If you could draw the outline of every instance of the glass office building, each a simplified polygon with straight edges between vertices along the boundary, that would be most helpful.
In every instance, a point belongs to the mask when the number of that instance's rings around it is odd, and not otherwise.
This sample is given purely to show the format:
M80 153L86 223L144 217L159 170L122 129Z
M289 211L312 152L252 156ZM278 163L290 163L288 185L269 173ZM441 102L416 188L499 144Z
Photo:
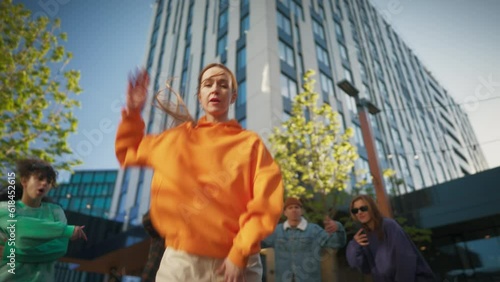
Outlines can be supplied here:
M76 171L72 174L68 183L61 183L56 188L51 190L48 195L51 199L60 204L64 210L67 210L97 217L107 217L109 211L117 177L117 170L97 170L93 171L89 170L87 171Z

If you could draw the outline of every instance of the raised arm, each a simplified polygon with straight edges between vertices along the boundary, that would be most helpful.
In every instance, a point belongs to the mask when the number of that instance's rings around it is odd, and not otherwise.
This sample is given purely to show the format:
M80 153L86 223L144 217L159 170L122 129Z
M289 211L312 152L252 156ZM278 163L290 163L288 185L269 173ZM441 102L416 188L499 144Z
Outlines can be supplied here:
M316 238L320 238L320 244L322 247L326 247L338 249L344 247L346 244L346 235L345 230L343 226L340 222L332 220L328 218L327 222L325 224L325 230L319 227L319 231Z
M115 143L115 152L119 163L123 166L134 166L132 165L143 166L150 165L149 158L152 154L151 150L156 136L149 135L145 136L145 125L141 115L141 111L144 106L147 96L147 90L149 82L149 77L146 71L143 70L134 76L129 78L126 98L127 102L126 108L122 110L122 119L118 127Z

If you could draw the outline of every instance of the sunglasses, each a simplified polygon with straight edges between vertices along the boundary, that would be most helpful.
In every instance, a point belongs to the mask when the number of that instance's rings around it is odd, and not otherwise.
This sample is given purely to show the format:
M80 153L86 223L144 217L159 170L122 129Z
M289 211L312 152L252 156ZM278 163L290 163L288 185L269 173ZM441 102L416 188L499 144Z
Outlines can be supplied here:
M362 206L358 208L353 208L351 209L351 213L355 215L356 214L360 211L365 212L367 212L369 210L368 206Z

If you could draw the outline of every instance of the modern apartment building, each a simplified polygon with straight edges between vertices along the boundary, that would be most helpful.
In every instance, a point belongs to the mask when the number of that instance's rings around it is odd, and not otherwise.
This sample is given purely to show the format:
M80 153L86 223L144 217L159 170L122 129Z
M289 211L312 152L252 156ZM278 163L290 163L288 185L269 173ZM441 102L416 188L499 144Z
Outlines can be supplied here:
M272 130L290 115L292 99L301 90L302 76L307 69L316 70L316 88L323 100L339 112L345 127L352 127L355 131L354 141L358 146L360 157L355 168L368 170L367 154L363 142L355 101L336 85L339 81L346 80L360 91L360 96L369 100L382 111L370 118L381 167L394 169L405 184L391 188L402 194L485 170L487 165L466 113L425 67L411 49L401 39L367 0L188 0L158 0L155 5L155 15L151 25L151 34L144 63L151 77L150 98L152 103L154 93L161 90L168 79L175 78L170 84L180 92L191 113L197 118L203 114L196 99L197 76L207 63L222 62L235 72L239 85L238 98L230 114L245 127L258 133L266 140ZM149 191L152 175L152 170L133 168L119 171L109 217L135 225L140 224L141 216L149 209ZM168 118L148 102L143 115L148 133L159 133L168 126ZM165 166L174 165L165 157Z

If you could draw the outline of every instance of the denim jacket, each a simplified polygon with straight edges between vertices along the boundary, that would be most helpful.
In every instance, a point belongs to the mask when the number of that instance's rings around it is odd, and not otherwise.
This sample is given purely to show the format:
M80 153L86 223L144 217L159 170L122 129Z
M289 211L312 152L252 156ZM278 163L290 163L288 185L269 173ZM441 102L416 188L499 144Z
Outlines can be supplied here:
M346 236L344 227L340 222L336 222L338 226L338 230L330 235L324 229L317 225L312 223L308 223L303 217L297 228L290 228L287 222L279 224L273 233L261 243L263 248L274 248L275 254L275 281L281 282L282 281L286 282L293 281L297 282L308 281L306 282L322 281L321 276L321 252L322 248L342 248L346 243Z

